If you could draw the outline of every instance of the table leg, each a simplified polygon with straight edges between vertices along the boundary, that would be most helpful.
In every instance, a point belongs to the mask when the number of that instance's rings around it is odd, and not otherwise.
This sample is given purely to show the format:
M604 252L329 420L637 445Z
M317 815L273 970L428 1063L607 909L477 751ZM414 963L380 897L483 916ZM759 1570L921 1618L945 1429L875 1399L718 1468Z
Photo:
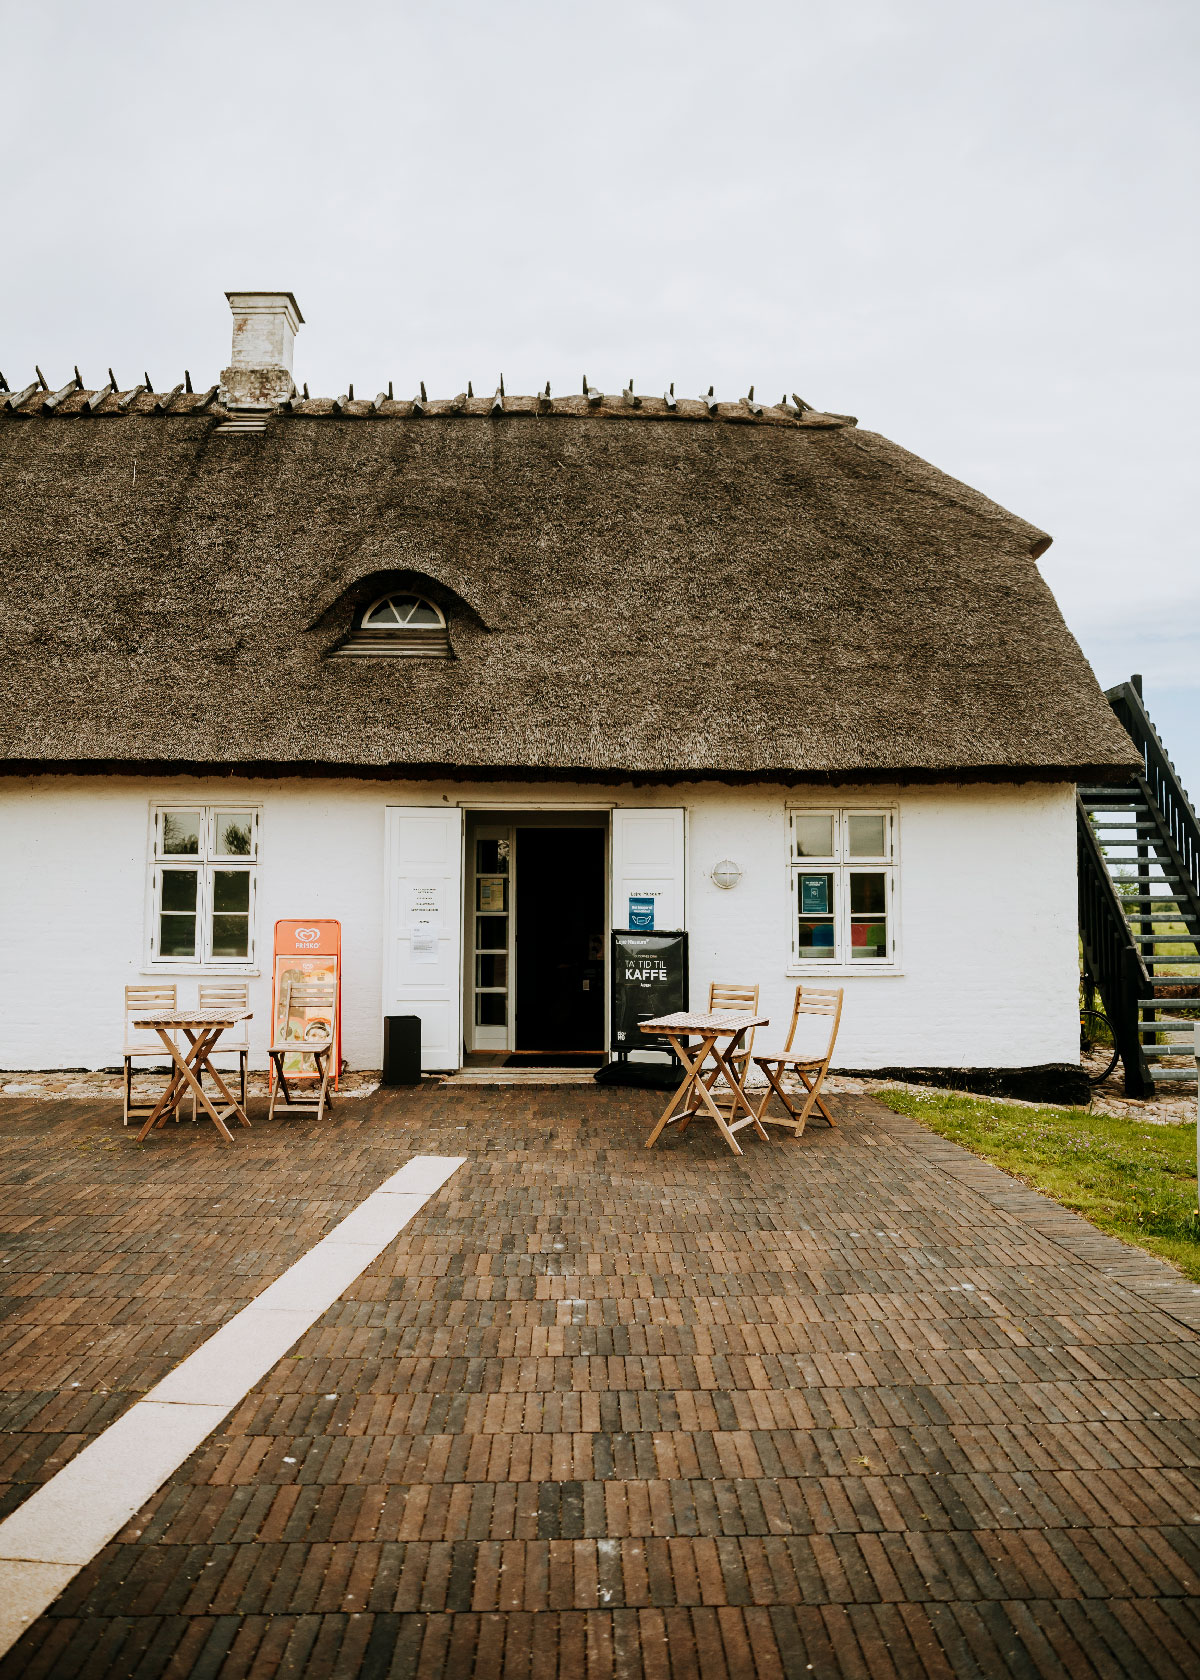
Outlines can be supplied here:
M683 1112L676 1114L676 1110L686 1097L690 1096L699 1079L698 1072L712 1043L713 1038L703 1038L694 1060L690 1060L686 1043L686 1036L669 1033L664 1033L686 1070L684 1080L673 1095L646 1143L645 1148L652 1148L662 1132L673 1118L682 1121L686 1118Z
M732 1152L740 1156L743 1152L710 1093L710 1089L703 1076L704 1064L716 1043L717 1034L704 1034L692 1061L675 1035L669 1035L674 1048L687 1070L687 1077L673 1097L647 1142L646 1147L652 1147L663 1130L673 1117L683 1122L692 1117L690 1109L675 1115L676 1107L685 1094L693 1095L713 1119Z
M169 1044L182 1081L191 1089L199 1105L206 1110L221 1135L231 1143L234 1139L193 1072L193 1065L203 1068L209 1053L223 1029L201 1031L192 1042L188 1057L184 1058L174 1044L160 1028L160 1034ZM144 1140L155 1121L159 1111L163 1106L162 1101L139 1135L138 1142ZM158 1123L165 1121L165 1110Z
M734 1071L732 1064L733 1055L740 1033L731 1043L729 1049L723 1053L714 1046L713 1056L721 1075L732 1094L732 1101L728 1124L729 1135L748 1124L752 1124L760 1137L769 1142L769 1138ZM737 1122L738 1108L745 1108L748 1119Z
M244 1127L250 1128L251 1124L248 1119L241 1104L235 1099L210 1059L214 1052L215 1038L202 1059L202 1066L198 1065L197 1070L202 1080L203 1072L207 1071L216 1084L229 1106L228 1113L232 1113ZM219 1038L219 1032L215 1037Z
M700 1079L697 1083L697 1095L716 1123L722 1135L734 1154L741 1156L743 1152L727 1122L712 1097L710 1085ZM715 1051L715 1038L708 1043L708 1048L718 1062L718 1072L720 1067L720 1053Z
M172 1072L166 1088L155 1105L138 1135L137 1141L142 1141L151 1129L164 1123L168 1114L174 1111L182 1099L182 1078L179 1071L180 1061L177 1042L173 1039L169 1030L157 1026L155 1030L163 1043L173 1064Z

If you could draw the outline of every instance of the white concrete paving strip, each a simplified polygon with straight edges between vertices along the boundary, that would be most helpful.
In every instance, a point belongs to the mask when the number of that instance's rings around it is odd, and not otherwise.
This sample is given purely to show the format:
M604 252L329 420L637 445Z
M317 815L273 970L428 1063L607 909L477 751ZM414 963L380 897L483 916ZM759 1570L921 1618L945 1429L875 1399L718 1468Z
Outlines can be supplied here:
M0 1523L0 1651L2 1655L237 1405L377 1257L464 1162L466 1157L417 1156L384 1182L328 1234Z

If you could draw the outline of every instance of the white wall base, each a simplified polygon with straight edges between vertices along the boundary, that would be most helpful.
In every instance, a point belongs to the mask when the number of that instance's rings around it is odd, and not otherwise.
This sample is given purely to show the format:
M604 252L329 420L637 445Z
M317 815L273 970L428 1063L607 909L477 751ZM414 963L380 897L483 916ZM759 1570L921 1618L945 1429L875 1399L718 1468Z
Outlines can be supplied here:
M846 1066L1009 1067L1078 1059L1075 792L1068 783L815 790L709 784L641 788L559 784L490 784L53 776L0 782L0 1069L114 1066L120 1061L123 986L171 971L184 1001L192 999L199 968L154 969L147 963L147 817L152 802L252 800L262 808L256 963L251 974L251 1066L266 1065L272 930L277 917L336 917L343 928L343 1048L351 1068L379 1067L384 936L384 808L389 804L537 807L574 801L580 807L683 805L686 811L687 902L693 1006L704 1004L710 980L759 981L771 1028L760 1030L763 1043L783 1042L798 976L789 970L791 905L787 885L787 806L895 802L900 812L899 886L902 967L893 974L812 974L812 984L844 984L847 996L836 1062ZM708 879L714 864L726 857L742 867L741 884L724 892Z

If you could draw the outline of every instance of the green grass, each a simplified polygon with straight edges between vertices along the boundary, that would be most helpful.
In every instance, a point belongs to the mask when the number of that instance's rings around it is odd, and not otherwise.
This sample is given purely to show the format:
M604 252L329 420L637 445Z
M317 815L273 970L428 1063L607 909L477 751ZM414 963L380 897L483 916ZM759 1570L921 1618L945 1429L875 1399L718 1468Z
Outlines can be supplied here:
M1009 1105L955 1092L884 1090L874 1094L880 1102L979 1155L1091 1221L1095 1226L1175 1264L1187 1277L1200 1282L1200 1219L1197 1215L1196 1124L1158 1124L1096 1115L1082 1109Z

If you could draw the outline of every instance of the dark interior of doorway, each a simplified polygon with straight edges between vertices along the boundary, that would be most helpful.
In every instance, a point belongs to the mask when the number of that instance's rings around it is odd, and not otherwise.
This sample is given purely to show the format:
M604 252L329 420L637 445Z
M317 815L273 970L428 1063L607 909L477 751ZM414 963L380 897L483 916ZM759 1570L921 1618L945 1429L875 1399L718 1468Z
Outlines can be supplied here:
M547 1060L597 1065L604 1046L605 833L601 828L538 828L516 830L516 1041L513 1064L531 1065L531 1052L545 1066Z

